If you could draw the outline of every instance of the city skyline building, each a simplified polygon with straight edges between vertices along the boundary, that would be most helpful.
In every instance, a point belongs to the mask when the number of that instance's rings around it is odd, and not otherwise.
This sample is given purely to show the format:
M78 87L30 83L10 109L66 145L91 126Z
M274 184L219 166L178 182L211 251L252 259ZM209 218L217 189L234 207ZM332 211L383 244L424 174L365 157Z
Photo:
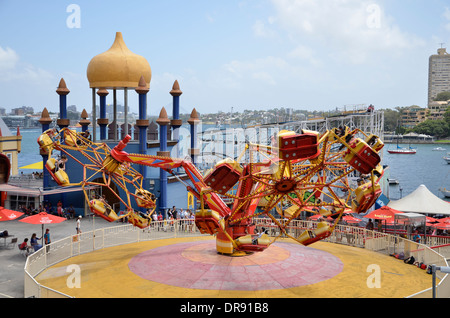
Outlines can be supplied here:
M429 59L429 73L428 102L428 106L432 103L439 93L450 91L450 55L445 48L442 47L437 50L437 54L431 55Z

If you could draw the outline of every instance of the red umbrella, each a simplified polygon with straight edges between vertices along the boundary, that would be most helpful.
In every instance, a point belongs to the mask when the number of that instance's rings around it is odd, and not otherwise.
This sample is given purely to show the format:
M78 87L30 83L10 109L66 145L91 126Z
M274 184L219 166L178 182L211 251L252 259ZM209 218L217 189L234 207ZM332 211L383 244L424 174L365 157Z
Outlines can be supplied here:
M429 223L435 223L440 221L438 219L426 216L426 222Z
M395 215L399 213L404 213L403 212L393 209L387 206L384 206L379 209L375 210L364 216L366 218L372 219L385 220L387 224L388 223L394 223Z
M326 217L322 215L318 214L316 214L308 218L311 220L318 221L319 219L324 220L332 221L333 219L330 217Z
M4 221L13 220L23 215L24 213L7 209L3 208L5 207L0 207L0 221Z
M61 217L52 215L45 212L40 212L40 213L25 218L18 221L21 222L33 224L42 224L42 235L43 237L44 225L45 224L60 223L66 220L66 218Z
M450 230L450 223L442 222L444 223L439 223L432 225L432 227L443 230Z
M348 223L355 223L355 224L360 222L363 220L354 217L350 215L346 215L341 218Z
M445 217L447 218L437 219L438 222L443 223L450 223L450 217Z

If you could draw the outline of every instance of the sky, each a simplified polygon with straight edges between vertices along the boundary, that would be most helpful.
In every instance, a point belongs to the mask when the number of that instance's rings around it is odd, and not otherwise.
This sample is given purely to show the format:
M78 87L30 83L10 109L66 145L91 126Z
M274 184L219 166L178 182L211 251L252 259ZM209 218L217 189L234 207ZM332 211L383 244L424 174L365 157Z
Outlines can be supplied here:
M446 0L205 0L62 1L0 0L0 107L8 109L31 105L37 112L45 107L51 111L59 111L59 98L55 91L62 77L70 90L68 105L76 105L79 111L92 109L92 98L86 74L87 65L92 58L110 48L118 31L122 33L126 45L133 52L146 58L152 69L147 115L158 115L163 106L171 113L172 96L168 93L177 79L183 92L180 101L181 113L190 113L194 107L201 113L238 111L258 109L289 108L314 111L326 111L351 105L373 104L378 108L391 108L415 105L426 107L428 84L428 59L442 45L450 48L450 3ZM127 97L132 111L137 112L138 95L132 90ZM123 96L118 93L119 103L123 101ZM112 93L106 100L112 104Z

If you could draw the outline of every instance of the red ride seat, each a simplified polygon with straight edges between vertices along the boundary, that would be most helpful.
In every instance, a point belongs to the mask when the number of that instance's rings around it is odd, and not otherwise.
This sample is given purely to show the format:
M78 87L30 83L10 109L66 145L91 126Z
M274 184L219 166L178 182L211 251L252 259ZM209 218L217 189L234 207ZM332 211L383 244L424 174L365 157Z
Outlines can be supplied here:
M364 141L359 138L353 138L348 144L348 149L345 154L344 160L354 168L363 174L368 174L377 167L381 160L380 156Z
M204 180L207 186L211 188L219 193L224 194L227 192L238 182L242 172L242 167L235 161L230 159L226 159L218 163L211 172L206 175Z
M302 134L296 134L290 131L283 131L278 135L279 155L280 159L285 160L294 160L298 159L302 160L311 159L317 158L320 154L319 143L319 134L316 132L304 130L303 129Z
M213 235L213 234L217 233L221 225L224 226L222 222L223 222L218 212L211 210L197 210L195 216L195 223L200 232L200 233Z

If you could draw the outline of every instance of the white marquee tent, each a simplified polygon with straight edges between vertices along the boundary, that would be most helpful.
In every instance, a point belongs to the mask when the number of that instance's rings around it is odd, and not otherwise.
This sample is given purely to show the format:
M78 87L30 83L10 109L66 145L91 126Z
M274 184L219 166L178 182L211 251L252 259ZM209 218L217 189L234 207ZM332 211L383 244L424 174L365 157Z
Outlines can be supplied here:
M407 212L427 214L435 214L450 215L450 203L441 199L428 190L428 188L424 185L420 185L415 191L410 194L399 200L389 202L388 206L392 208L403 212Z

